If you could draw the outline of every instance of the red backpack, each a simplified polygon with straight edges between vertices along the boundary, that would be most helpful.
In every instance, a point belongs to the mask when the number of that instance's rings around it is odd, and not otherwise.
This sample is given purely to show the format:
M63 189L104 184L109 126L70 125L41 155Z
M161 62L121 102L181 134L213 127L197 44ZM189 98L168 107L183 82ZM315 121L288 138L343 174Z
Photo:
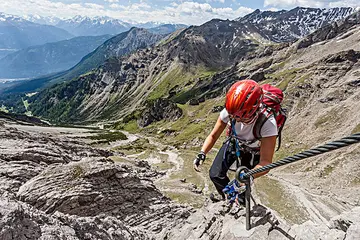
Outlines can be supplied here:
M284 125L287 117L286 110L281 107L281 103L283 99L283 94L282 90L269 84L264 84L260 87L262 87L264 93L262 101L263 105L261 112L254 126L253 130L253 134L258 141L262 138L261 133L261 129L264 124L269 118L273 114L275 118L277 124L278 132L278 146L276 151L280 149L281 143L281 132Z

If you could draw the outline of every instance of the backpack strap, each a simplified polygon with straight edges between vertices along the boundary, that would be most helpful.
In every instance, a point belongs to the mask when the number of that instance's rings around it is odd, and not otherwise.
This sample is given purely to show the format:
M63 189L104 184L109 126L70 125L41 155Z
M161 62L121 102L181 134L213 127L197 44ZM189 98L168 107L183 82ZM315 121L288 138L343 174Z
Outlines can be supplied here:
M281 133L287 118L286 112L287 111L282 108L280 108L280 113L282 117L281 124L280 123L280 128L278 130L278 146L276 150L277 151L278 151L281 145Z
M268 120L273 113L272 112L272 111L267 108L263 108L259 114L259 115L254 125L253 132L253 136L254 134L255 139L259 140L262 138L261 134L261 130L266 121Z
M253 132L254 137L258 140L261 140L262 136L261 135L261 130L266 121L270 118L271 114L275 116L273 112L269 109L265 107L259 114L259 116L254 125ZM281 129L278 129L278 146L276 150L277 151L278 151L281 145L281 131L283 126L282 124ZM285 117L285 119L284 122L286 119Z

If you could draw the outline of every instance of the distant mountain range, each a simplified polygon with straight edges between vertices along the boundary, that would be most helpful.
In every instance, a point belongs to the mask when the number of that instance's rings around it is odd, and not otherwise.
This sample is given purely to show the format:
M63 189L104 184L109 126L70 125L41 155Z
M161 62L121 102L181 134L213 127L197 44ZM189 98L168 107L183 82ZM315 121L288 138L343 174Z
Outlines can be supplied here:
M46 25L39 24L31 22L19 17L2 13L0 13L0 56L31 46L44 44L50 42L54 42L72 38L74 36L63 29L58 28L54 26Z
M52 17L36 15L26 15L22 17L27 20L35 23L51 25L61 28L67 31L76 36L94 36L98 35L111 34L115 35L128 30L132 27L144 28L148 29L152 29L152 32L159 31L158 34L164 34L172 32L177 29L187 27L186 25L182 24L173 24L157 22L152 21L143 23L131 23L117 19L105 16L98 16L94 17L82 16L78 15L68 19L61 19L56 17Z
M108 41L95 52L87 57L89 61L103 62L101 66L81 76L77 74L62 78L63 83L50 88L45 89L32 97L32 111L36 115L62 122L87 121L96 121L106 119L118 119L141 108L146 100L150 101L160 98L166 98L180 104L191 101L195 102L220 95L226 86L237 79L250 77L258 81L265 80L265 73L262 69L276 68L277 64L266 58L276 52L288 47L298 39L297 34L308 34L311 28L306 25L318 20L323 22L314 26L323 26L321 33L326 35L316 38L323 39L329 35L326 26L332 26L333 20L340 18L336 16L327 19L321 14L310 22L287 20L293 23L292 28L283 28L286 24L282 19L284 12L280 11L271 18L259 21L254 21L252 16L258 15L258 12L235 21L214 19L200 26L193 26L173 34L155 47L143 49L121 57L117 54L112 56L105 54L108 48L113 53L123 49L124 42L131 45L128 41ZM262 58L255 67L241 69L236 67L239 63L248 62L258 58ZM264 27L268 20L270 25L277 21L284 23L278 25L277 31L269 31ZM341 8L333 12L343 16L352 13L352 9ZM297 9L288 11L289 15L298 14L297 19L303 19L303 11ZM8 89L7 93L22 90L27 86L23 84L23 88ZM127 40L139 42L138 38L134 37ZM313 10L307 11L308 17L313 15ZM281 65L281 59L276 63Z
M26 78L37 77L41 75L67 70L76 64L86 55L102 44L105 40L110 38L110 35L106 36L99 34L108 34L115 35L127 31L131 28L131 24L119 20L106 17L96 17L92 18L77 16L71 19L65 20L52 17L43 17L36 15L25 16L26 19L12 15L4 14L0 14L0 32L3 25L3 33L0 37L0 78ZM150 22L145 24L138 24L150 27L149 31L155 34L168 34L180 28L185 28L187 25L177 24L172 24L158 25L159 23ZM56 30L65 35L60 38L51 38L53 34L49 31L44 30ZM79 36L99 36L97 37L92 37L70 38L74 35ZM39 23L46 23L56 25L56 27Z
M36 14L31 14L27 15L23 15L22 18L28 21L40 24L49 25L56 25L60 20L61 22L61 18L56 17L52 16L43 16Z
M66 30L72 34L76 36L89 36L109 34L118 34L128 30L132 27L131 24L124 22L120 20L107 17L95 17L93 18L80 16L76 16L70 19L64 20L60 20L55 26Z
M108 39L111 38L111 35L104 35L100 36L85 36L77 37L67 40L60 41L52 43L47 43L43 45L29 47L8 55L0 60L0 78L28 78L66 70L74 66L86 55L94 50Z
M316 8L306 8L298 7L288 11L284 10L275 12L273 11L263 11L257 10L252 13L245 16L245 17L234 19L250 28L256 28L251 30L258 32L266 39L277 42L281 42L298 39L330 23L344 18L354 12L355 8L348 7L324 9Z
M4 91L4 93L13 93L35 91L40 88L71 79L76 78L82 74L86 73L91 70L98 67L107 61L111 62L111 59L116 59L140 49L149 47L153 45L164 37L163 35L155 34L145 29L133 28L128 31L117 35L109 39L92 52L82 58L80 62L73 67L65 71L47 76L39 77L32 80L26 80ZM9 87L11 86L8 82Z
M72 34L78 36L86 36L90 35L93 36L107 34L118 34L122 32L128 31L132 27L134 27L150 29L151 32L158 34L167 34L172 32L178 29L188 27L183 24L167 24L152 22L143 23L137 24L133 24L129 23L116 19L104 16L102 17L92 17L76 16L72 18L64 20L59 20L55 25L55 26L66 30ZM50 19L54 22L57 22L53 19Z

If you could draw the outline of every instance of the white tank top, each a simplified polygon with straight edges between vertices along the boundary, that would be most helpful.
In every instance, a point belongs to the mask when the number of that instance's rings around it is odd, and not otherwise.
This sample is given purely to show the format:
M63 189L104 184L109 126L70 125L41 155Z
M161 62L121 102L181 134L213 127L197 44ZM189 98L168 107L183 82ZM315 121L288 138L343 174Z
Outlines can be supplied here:
M255 140L255 136L253 134L253 129L256 121L252 122L254 123L249 124L245 124L241 122L235 122L235 128L236 136L240 139L246 141L251 141ZM278 136L278 131L276 121L273 115L271 115L267 121L266 121L261 129L260 133L262 137ZM223 122L227 124L231 124L230 121L229 115L226 109L224 108L220 113L220 118ZM254 147L252 148L259 147L261 142L257 141L247 147Z

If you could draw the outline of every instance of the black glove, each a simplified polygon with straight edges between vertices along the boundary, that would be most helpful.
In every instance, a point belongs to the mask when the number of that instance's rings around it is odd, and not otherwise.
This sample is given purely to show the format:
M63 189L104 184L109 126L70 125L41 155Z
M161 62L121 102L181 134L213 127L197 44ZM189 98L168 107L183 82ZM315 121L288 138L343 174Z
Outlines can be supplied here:
M200 171L198 167L205 161L206 157L205 153L202 151L200 151L200 152L197 156L194 161L194 168L196 171Z

